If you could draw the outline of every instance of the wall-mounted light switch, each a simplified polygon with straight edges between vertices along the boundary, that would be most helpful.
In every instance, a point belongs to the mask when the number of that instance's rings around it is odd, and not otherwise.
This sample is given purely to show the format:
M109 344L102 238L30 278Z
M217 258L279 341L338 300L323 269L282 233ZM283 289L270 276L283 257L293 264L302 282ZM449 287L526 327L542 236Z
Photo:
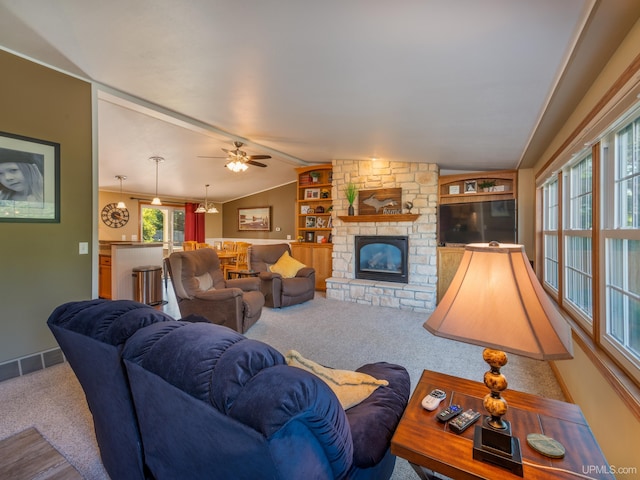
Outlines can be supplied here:
M79 253L80 255L87 254L89 253L88 246L88 242L79 242Z

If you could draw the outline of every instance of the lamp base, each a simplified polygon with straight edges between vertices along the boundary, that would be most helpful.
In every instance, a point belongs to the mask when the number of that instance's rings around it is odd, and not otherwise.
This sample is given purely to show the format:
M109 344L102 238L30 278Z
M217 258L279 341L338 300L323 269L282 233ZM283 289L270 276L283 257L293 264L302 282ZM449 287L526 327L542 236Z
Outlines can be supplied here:
M505 420L506 428L502 430L497 430L487 425L485 416L483 420L483 425L475 427L474 435L473 458L479 460L494 464L507 469L516 475L523 477L523 469L522 458L519 439L511 436L511 424Z

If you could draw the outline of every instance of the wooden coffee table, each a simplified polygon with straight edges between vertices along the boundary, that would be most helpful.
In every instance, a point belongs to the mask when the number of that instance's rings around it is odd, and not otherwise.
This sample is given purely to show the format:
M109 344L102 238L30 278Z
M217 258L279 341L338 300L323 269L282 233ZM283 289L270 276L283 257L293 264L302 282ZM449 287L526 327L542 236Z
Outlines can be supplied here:
M560 471L523 464L524 477L520 477L501 467L473 459L472 452L475 426L481 424L482 418L461 434L454 433L447 426L436 419L436 414L451 403L460 404L465 410L470 408L485 414L481 399L489 392L483 383L425 370L413 394L391 441L391 453L409 461L421 478L428 479L430 470L455 479L575 479L579 477ZM608 464L581 411L577 405L510 390L502 392L510 407L504 419L511 422L513 436L519 438L523 461L552 468L567 470L598 479L616 478L609 472ZM536 452L526 443L528 433L541 433L554 438L564 445L566 452L564 459L551 459ZM435 388L439 388L447 392L447 397L434 412L429 412L422 408L421 400Z

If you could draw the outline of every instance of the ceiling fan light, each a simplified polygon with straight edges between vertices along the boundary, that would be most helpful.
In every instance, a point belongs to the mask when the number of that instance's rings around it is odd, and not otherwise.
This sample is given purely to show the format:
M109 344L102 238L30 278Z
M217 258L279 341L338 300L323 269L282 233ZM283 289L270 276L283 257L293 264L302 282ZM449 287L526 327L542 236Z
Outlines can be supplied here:
M249 168L245 162L238 160L232 160L226 164L226 167L230 169L232 172L236 173L245 171Z
M195 213L205 213L206 211L206 210L203 204L199 204L199 205L194 212Z
M207 213L213 214L215 213L219 213L219 212L215 206L211 206L207 209Z

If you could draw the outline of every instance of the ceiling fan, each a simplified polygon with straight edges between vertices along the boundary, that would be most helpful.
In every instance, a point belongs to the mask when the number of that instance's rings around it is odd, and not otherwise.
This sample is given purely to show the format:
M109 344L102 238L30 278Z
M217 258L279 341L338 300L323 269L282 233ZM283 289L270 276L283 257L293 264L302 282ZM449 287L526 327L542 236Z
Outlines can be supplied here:
M234 172L245 171L249 165L260 167L267 167L267 165L255 160L259 160L273 158L269 155L249 155L244 151L239 149L244 145L243 142L238 141L234 141L235 150L231 150L224 148L221 149L227 154L227 157L198 156L201 158L227 158L229 161L225 166Z

